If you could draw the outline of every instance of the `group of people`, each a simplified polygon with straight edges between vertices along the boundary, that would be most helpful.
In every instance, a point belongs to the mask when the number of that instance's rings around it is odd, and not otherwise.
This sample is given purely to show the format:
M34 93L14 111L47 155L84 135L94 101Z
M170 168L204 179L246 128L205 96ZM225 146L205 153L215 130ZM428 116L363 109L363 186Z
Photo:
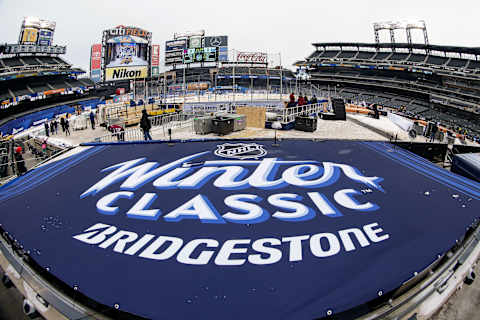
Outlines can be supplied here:
M60 123L62 130L66 135L70 135L70 124L68 118L61 117L59 122L56 117L54 120L44 122L45 135L48 137L51 135L58 134L58 124ZM151 122L146 111L147 110L142 110L142 117L140 123L140 127L143 132L145 140L152 140L150 132L151 126ZM88 115L90 122L92 130L95 130L95 127L97 115L92 111ZM114 133L118 133L117 129Z
M14 158L17 170L18 175L21 175L27 172L26 162L23 156L24 151L21 145L17 145L14 150ZM36 159L46 159L48 156L47 142L48 138L45 138L41 143L41 151L40 151L28 142L25 145ZM55 132L54 128L51 132Z
M44 122L45 135L48 137L51 135L58 134L58 127L59 121L58 123L57 118L56 118L49 122L48 121ZM70 135L70 129L69 131L70 126L69 121L67 118L61 117L60 120L60 125L62 129L62 130L66 135Z
M287 106L288 107L302 106L312 104L317 104L318 102L316 95L313 95L313 96L309 101L306 95L302 96L303 95L299 95L298 99L296 102L294 93L292 92L289 97L289 102Z

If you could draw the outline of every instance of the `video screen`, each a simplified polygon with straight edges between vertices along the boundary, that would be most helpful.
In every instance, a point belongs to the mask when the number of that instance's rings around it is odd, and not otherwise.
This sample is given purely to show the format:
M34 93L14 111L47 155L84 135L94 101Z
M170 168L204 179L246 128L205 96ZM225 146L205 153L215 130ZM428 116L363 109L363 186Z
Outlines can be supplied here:
M148 43L128 42L120 41L112 43L110 39L107 44L106 53L106 68L115 67L145 66L148 66Z
M217 49L218 48L212 47L205 47L207 48L202 48L190 49L184 50L183 55L183 63L187 64L192 63L210 62L214 62L218 61L217 56L218 58Z

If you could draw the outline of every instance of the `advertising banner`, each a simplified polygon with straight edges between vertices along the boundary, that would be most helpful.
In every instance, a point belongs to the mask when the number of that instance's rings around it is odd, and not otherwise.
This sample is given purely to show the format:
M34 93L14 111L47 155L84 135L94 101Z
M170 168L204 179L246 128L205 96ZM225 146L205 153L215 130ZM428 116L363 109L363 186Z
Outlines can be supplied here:
M137 66L135 67L119 67L107 68L105 74L105 81L113 81L120 80L135 79L146 78L148 75L148 66Z
M218 61L225 62L227 62L229 56L228 47L219 47L218 50Z
M207 90L209 86L209 84L205 82L201 82L197 83L188 83L187 86L187 90Z
M184 50L179 50L175 51L170 51L165 53L165 57L167 58L182 57L183 55Z
M39 38L38 40L38 44L41 46L47 46L51 45L51 40L49 39Z
M132 36L139 37L144 39L151 40L152 34L151 32L141 29L142 28L127 26L120 25L116 27L105 31L106 34L108 39L113 38L119 36Z
M48 95L60 93L64 92L66 90L63 88L59 89L48 90L43 92L44 95Z
M237 52L236 57L236 61L238 62L251 63L268 63L267 59L268 57L267 53L255 52Z
M39 31L38 44L41 45L52 45L53 41L53 37L56 26L56 23L52 21L42 20L40 20L40 27Z
M151 65L152 67L156 66L159 66L160 46L158 45L154 45L153 44L152 49Z
M23 31L21 42L23 44L27 44L36 43L37 41L38 34L38 30L33 28L24 28Z
M152 77L158 77L160 73L159 67L157 65L156 67L152 67L151 74Z
M45 46L47 46L52 45L53 35L53 31L45 29L41 29L39 32L38 41L38 45Z
M165 59L165 64L166 66L176 64L182 64L183 62L183 51L182 53L181 51L179 56L167 57Z
M129 27L120 25L112 29L104 30L104 40L103 45L106 73L109 73L110 77L106 75L106 80L121 79L131 79L130 74L136 79L138 72L141 73L140 77L144 77L143 72L148 69L151 56L150 51L151 39L152 33L136 27ZM141 68L131 68L133 67L143 67Z
M198 36L194 37L191 37L189 40L189 47L190 49L201 48L202 46L202 38Z
M228 45L228 36L213 36L209 37L205 37L204 40L204 46L207 47L227 47Z
M101 61L102 45L100 44L93 44L91 48L91 62L90 69L91 71L96 70L101 68Z
M95 82L96 84L96 82L100 82L101 80L101 70L99 69L95 70L92 70L90 76L91 80Z
M184 38L188 38L196 36L204 36L205 32L204 30L199 30L197 31L189 31L181 33L174 33L174 39Z
M178 39L180 40L176 40L166 41L165 46L165 52L171 51L182 50L187 49L187 40L185 39Z
M160 45L153 45L152 48L151 67L151 76L154 77L158 76L160 72L159 70L160 58Z

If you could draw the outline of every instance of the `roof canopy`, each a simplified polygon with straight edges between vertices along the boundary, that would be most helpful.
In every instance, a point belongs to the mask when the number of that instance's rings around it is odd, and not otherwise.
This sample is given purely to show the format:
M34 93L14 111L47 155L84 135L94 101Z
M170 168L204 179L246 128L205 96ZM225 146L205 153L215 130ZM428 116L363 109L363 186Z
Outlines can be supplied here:
M449 52L463 54L467 54L480 55L480 47L466 47L454 46L432 45L419 44L397 43L378 43L380 44L372 43L344 42L328 42L326 43L313 43L312 45L318 49L320 47L356 47L359 49L363 48L388 49L416 49L430 51L436 51Z

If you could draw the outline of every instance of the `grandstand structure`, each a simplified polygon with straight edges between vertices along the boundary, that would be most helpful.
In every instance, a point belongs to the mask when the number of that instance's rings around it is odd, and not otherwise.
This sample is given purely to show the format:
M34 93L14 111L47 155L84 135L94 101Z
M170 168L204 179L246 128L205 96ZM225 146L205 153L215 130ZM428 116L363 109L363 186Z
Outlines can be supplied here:
M85 71L75 67L61 57L66 53L66 46L53 45L53 37L57 23L33 17L24 17L20 30L18 43L0 45L0 118L12 115L17 115L22 112L40 106L50 104L59 100L63 101L69 98L58 98L62 96L80 95L93 88L93 82L88 79L78 79Z
M258 88L263 89L275 88L279 89L282 85L288 87L296 80L293 72L287 69L279 68L265 68L242 66L235 67L231 66L226 66L218 69L217 78L217 85L232 85L236 84L246 88ZM282 80L283 84L280 83Z
M0 54L0 102L1 106L0 117L3 117L25 111L35 106L51 104L60 101L70 100L81 97L95 86L89 78L80 78L78 77L86 72L76 67L58 55L46 54L16 53L18 54Z
M92 105L92 98L97 102L94 83L90 79L83 77L85 71L69 63L63 56L66 52L66 47L52 44L55 23L30 17L26 17L23 22L18 44L0 44L0 179L19 173L14 164L14 156L16 148L20 147L27 167L31 168L44 160L49 156L58 153L56 149L46 153L41 152L42 141L33 139L14 139L14 135L34 126L42 125L46 121L75 112L75 107L87 105Z
M74 113L74 105L83 105L87 102L91 102L96 93L93 82L87 78L78 78L86 72L79 68L75 67L58 54L54 53L28 53L28 45L14 53L10 53L12 45L2 45L0 49L0 139L4 138L27 129L31 126L41 124L45 121L66 113ZM38 153L33 153L36 149L26 147L32 144L33 140L26 144L22 140L2 141L0 161L0 178L6 177L16 172L15 166L9 164L13 162L14 148L21 146L29 168L45 159ZM42 144L37 140L38 148Z
M294 65L307 69L313 83L321 89L328 91L349 101L370 104L376 104L397 109L410 117L437 121L453 129L467 130L469 135L480 136L480 48L404 43L356 43L336 42L334 43L313 43L315 50L305 60L297 61Z
M286 68L280 67L273 67L266 64L236 63L230 62L228 63L222 63L217 66L200 66L180 68L173 69L165 72L158 77L153 77L148 81L147 88L148 91L147 96L156 96L160 94L188 94L188 92L195 92L208 90L213 91L232 91L234 87L239 91L256 90L264 90L272 92L280 92L280 89L285 95L295 84L295 76L294 72ZM142 94L143 90L137 93Z

